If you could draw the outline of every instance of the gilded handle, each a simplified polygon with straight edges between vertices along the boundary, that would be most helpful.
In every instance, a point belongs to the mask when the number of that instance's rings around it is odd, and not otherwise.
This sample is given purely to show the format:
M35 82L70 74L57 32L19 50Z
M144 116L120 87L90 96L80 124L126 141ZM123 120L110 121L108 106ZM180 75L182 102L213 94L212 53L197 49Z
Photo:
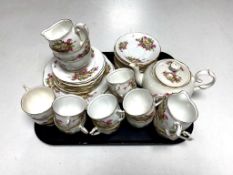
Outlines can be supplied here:
M89 133L87 129L82 125L80 123L79 127L82 133L87 134Z
M122 121L125 117L125 111L124 111L120 109L119 109L115 112L118 112L116 113L120 115L119 121Z
M95 135L99 135L100 133L98 129L98 127L94 127L90 132L90 135L95 136Z

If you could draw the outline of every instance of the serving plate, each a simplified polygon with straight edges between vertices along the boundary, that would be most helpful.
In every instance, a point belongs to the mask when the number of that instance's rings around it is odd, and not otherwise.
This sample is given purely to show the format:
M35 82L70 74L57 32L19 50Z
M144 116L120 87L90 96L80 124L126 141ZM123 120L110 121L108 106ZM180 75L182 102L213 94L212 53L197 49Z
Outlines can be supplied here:
M132 127L125 119L121 124L120 129L114 133L110 135L106 135L102 134L95 136L86 135L82 133L68 134L62 132L54 126L46 126L35 124L35 132L38 138L43 142L52 145L156 145L177 144L182 142L185 140L179 139L174 141L164 138L157 134L154 127L152 123L145 127L140 129ZM94 127L91 120L88 116L86 121L85 126L89 131ZM173 58L168 53L161 52L159 56L158 60L169 58ZM114 54L113 52L104 52L108 59L113 62ZM186 130L191 134L193 130L193 124Z

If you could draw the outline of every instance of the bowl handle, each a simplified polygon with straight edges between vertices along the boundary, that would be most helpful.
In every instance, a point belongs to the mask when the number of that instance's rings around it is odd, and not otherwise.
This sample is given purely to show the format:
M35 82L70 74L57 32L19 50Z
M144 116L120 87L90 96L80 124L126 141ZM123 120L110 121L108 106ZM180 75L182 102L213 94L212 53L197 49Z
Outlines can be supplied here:
M216 77L214 73L211 70L207 69L205 70L201 70L196 73L194 78L195 78L194 88L195 92L197 90L203 89L206 89L214 85L216 81ZM205 81L201 78L202 76L209 77L210 79L209 81Z

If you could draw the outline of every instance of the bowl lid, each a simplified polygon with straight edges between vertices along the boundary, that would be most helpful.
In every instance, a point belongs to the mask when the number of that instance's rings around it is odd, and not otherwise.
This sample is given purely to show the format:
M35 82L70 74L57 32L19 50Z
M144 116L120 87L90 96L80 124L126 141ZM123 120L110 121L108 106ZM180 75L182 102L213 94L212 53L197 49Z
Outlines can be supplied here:
M129 64L131 63L135 63L139 65L146 65L157 59L160 53L160 46L157 40L146 34L140 33L130 33L122 36L116 41L115 48L115 53L123 62L127 62Z
M100 74L103 72L104 72L105 64L105 60L102 53L97 49L93 48L93 51L92 58L89 64L86 66L76 71L68 71L62 68L58 62L56 61L55 60L52 64L52 70L54 75L59 79L65 82L73 84L83 84L95 79Z
M174 59L165 59L157 62L153 67L153 75L157 78L165 85L171 87L180 87L185 85L189 83L191 79L191 73L188 67L184 64Z

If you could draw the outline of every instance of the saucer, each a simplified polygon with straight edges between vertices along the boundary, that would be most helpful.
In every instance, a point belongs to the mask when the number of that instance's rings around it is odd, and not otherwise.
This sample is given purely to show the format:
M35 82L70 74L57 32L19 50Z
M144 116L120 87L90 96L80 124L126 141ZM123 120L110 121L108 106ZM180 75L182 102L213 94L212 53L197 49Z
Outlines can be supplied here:
M129 64L134 63L138 64L140 66L146 66L154 61L158 58L161 49L159 44L157 40L154 38L146 34L140 33L130 33L122 36L117 40L114 48L115 54L115 59L116 57L119 61L129 65Z
M89 64L86 66L77 71L73 72L68 71L63 69L60 65L57 60L53 60L52 65L52 71L54 75L55 76L62 81L66 82L70 84L83 84L88 82L96 78L100 74L104 72L105 62L103 55L98 49L94 48L93 47L94 55Z
M105 55L101 53L102 54L104 59L105 59L106 65L105 71L104 74L105 74L102 80L91 92L84 94L81 95L87 102L88 103L95 97L106 92L108 88L107 82L106 79L106 75L114 70L115 70L114 66L108 59ZM52 69L52 65L55 60L54 58L47 63L44 69L43 76L43 82L44 86L49 87L53 89L57 97L62 95L71 94L60 90L59 88L55 86L54 82L54 78ZM75 96L75 93L71 93L74 94Z

